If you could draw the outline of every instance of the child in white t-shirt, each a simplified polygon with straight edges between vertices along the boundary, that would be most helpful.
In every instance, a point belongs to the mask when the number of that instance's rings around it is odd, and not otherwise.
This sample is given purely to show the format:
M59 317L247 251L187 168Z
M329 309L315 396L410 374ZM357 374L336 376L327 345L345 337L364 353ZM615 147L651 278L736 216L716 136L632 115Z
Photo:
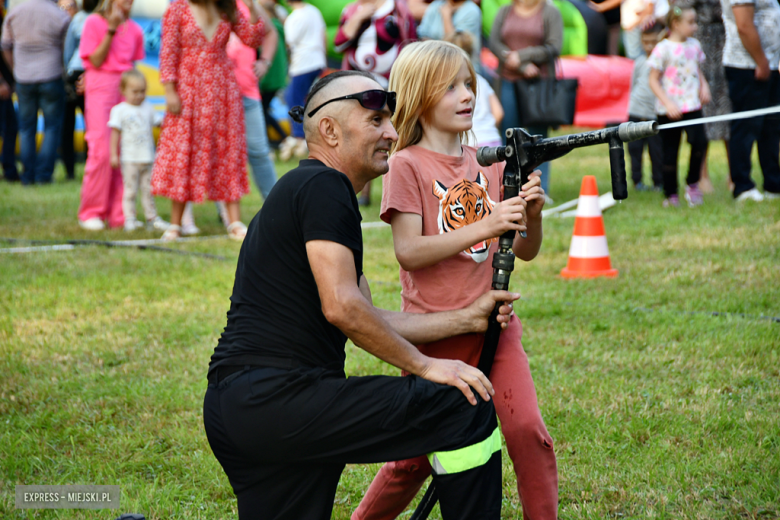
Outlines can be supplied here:
M472 130L476 138L476 147L489 146L502 146L502 139L498 128L504 116L503 106L490 84L483 76L477 74L476 97L472 120L473 124ZM461 48L471 57L473 48L473 38L470 33L463 31L456 31L447 36L444 40L454 44Z
M149 229L166 230L170 224L157 215L155 204L151 192L151 175L155 152L153 133L153 127L162 124L162 118L145 99L147 85L145 78L138 70L132 69L123 73L120 84L120 90L125 100L111 109L108 125L111 129L110 154L110 165L115 168L121 166L124 187L123 198L123 210L125 218L124 231L134 231L144 226L136 217L136 197L140 185L142 204Z

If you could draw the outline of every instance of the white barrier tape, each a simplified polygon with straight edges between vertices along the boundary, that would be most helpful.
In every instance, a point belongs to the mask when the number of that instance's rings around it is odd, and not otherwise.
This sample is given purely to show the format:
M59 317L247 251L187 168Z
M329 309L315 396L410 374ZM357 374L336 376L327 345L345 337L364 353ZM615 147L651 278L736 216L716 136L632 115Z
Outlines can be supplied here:
M692 120L672 122L658 126L659 131L669 129L707 123L743 119L771 114L780 113L780 105L777 106L741 112L701 118Z

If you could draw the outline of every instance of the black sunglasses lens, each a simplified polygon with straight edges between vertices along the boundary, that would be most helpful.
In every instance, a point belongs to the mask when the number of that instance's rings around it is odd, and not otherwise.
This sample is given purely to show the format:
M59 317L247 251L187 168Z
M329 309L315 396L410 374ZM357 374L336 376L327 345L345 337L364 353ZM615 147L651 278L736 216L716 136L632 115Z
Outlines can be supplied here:
M387 95L385 91L377 90L370 90L372 91L367 91L362 94L362 104L366 109L373 110L381 110L385 103Z
M394 92L387 92L387 103L388 107L392 114L396 113L395 112L396 106L396 93Z

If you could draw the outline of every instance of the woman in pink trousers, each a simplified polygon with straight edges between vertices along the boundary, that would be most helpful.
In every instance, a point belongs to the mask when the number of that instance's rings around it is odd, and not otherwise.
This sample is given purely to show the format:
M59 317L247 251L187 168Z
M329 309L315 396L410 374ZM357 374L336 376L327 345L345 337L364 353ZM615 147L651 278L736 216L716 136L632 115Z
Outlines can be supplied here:
M101 0L94 12L85 22L79 52L85 66L85 136L88 146L88 155L86 163L78 219L82 228L89 230L104 230L106 220L110 228L124 226L124 217L122 207L123 183L120 169L110 167L110 140L111 130L108 126L110 109L122 100L119 86L121 73L134 67L134 62L144 58L144 41L142 29L128 17L134 0Z

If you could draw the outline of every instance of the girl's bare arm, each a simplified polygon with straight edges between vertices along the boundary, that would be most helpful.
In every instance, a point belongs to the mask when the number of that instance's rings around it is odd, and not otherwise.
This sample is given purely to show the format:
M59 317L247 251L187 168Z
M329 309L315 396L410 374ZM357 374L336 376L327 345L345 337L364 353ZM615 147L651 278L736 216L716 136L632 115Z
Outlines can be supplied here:
M520 196L497 204L490 215L481 220L446 233L431 235L422 235L423 216L413 213L394 212L391 217L395 254L402 268L408 272L431 266L455 255L482 241L497 237L509 230L522 231L526 230L525 219L526 202Z

